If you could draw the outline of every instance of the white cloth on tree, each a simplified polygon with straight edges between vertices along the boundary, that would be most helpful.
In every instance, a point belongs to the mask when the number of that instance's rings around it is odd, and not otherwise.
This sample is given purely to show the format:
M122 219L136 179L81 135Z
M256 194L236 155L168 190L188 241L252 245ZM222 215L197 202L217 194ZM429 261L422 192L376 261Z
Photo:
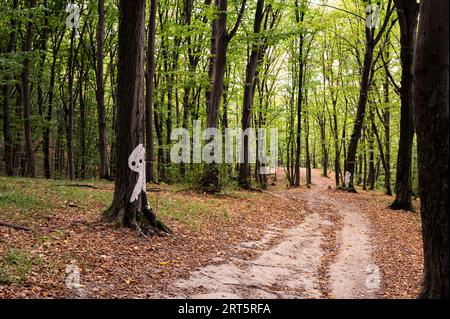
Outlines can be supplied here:
M133 202L138 199L139 194L143 191L146 192L146 187L145 154L145 149L141 143L132 152L128 159L128 165L131 170L138 173L139 175L138 179L130 199L130 202Z

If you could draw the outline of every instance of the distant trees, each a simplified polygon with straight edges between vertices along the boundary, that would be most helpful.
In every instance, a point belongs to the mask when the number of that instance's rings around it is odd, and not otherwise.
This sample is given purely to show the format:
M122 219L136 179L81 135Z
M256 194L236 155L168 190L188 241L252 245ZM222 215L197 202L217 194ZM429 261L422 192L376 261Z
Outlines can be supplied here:
M244 129L252 127L258 130L269 126L281 128L288 124L280 142L291 185L300 185L300 166L321 167L326 176L329 166L340 171L340 160L347 155L347 127L350 123L354 93L340 88L355 81L358 67L354 60L340 57L348 54L349 44L359 36L357 30L351 30L340 24L333 26L326 21L349 18L342 11L326 12L306 4L303 0L295 1L293 7L269 0L252 3L246 11L245 1L220 1L202 0L186 0L175 3L163 0L158 7L150 0L146 40L145 79L145 142L147 150L147 178L153 181L171 182L188 180L206 189L221 189L221 184L236 180L242 186L249 188L254 180L263 185L265 178L259 173L260 161L248 163L248 138L244 139L244 164L226 167L228 174L223 174L216 163L173 166L170 162L170 130L178 125L191 130L190 119L199 120L202 127L221 128L239 126ZM9 9L2 18L6 27L1 29L2 63L1 95L5 173L12 175L24 175L31 162L26 159L34 155L38 175L57 178L114 177L116 158L114 131L117 127L117 6L110 0L85 3L81 8L80 26L74 31L64 25L68 14L64 3L47 1L29 10L20 1L8 0L1 6ZM320 42L310 41L323 29L329 38L323 46L338 46L340 51L316 54ZM33 20L30 52L26 55L22 44L26 42L28 21L24 19L29 13ZM283 109L281 97L287 89L292 96L291 110ZM28 90L24 90L22 73L28 69ZM30 123L23 121L25 111L29 99ZM370 176L375 183L381 176L372 169ZM324 74L320 88L315 82L317 74ZM346 66L335 67L333 60L345 61ZM280 80L286 73L291 79L288 85ZM372 159L379 161L380 153L374 150ZM288 56L292 59L289 66L282 60ZM310 123L314 119L319 124L320 130ZM326 104L316 104L315 95ZM350 41L337 37L342 32ZM336 172L336 180L342 179L342 173ZM352 75L339 70L351 69ZM234 24L232 28L226 28L231 20ZM84 19L87 13L93 19ZM306 177L311 181L309 169Z
M300 186L300 169L301 165L302 137L303 124L302 121L304 103L307 69L306 69L308 53L309 53L314 34L310 29L310 20L305 24L305 18L308 8L307 0L296 1L293 3L295 4L294 15L295 27L298 32L295 37L292 37L292 50L291 54L292 70L292 90L290 93L290 100L289 104L291 109L290 120L289 118L290 128L289 141L287 146L286 161L286 170L288 177L289 184L296 187ZM305 126L309 125L307 121ZM304 165L307 166L306 160ZM306 136L307 140L310 137Z
M410 69L417 11L417 3L399 0L380 4L380 23L369 28L365 23L375 13L363 2L311 5L304 0L274 1L213 0L150 1L147 10L145 52L145 117L142 130L147 151L147 179L156 182L187 182L190 186L212 192L219 191L226 183L250 188L255 182L264 187L268 179L259 173L263 162L249 163L248 138L244 138L243 164L221 166L216 163L183 163L173 166L170 161L171 130L178 126L192 131L192 120L197 120L202 128L254 128L256 133L264 128L276 127L280 130L279 149L281 165L286 169L289 186L301 186L300 170L306 166L307 185L311 183L311 168L320 168L325 177L333 170L336 187L342 187L346 170L352 174L350 188L377 189L384 186L387 194L391 194L391 175L396 175L396 198L391 208L411 209L411 193L417 190L416 153L412 147L411 78ZM80 26L74 31L64 24L68 14L65 3L43 0L28 8L33 1L4 0L0 5L4 14L0 16L0 65L1 141L2 171L9 176L34 174L57 178L114 177L116 170L116 130L118 126L117 40L118 10L115 0L85 1L81 8ZM212 140L202 139L203 146ZM400 126L400 137L395 133Z
M424 248L424 278L420 298L449 298L449 206L448 189L449 173L448 169L449 161L449 39L448 17L449 2L445 0L434 1L428 0L422 0L421 4L417 43L415 51L413 66L413 103L414 119L418 144L419 188L420 192L423 240Z

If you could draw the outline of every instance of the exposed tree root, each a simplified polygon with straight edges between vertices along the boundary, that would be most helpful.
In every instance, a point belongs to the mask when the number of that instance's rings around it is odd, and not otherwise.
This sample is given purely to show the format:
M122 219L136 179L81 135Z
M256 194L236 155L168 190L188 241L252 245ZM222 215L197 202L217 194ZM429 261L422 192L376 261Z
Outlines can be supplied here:
M12 228L18 230L28 231L32 231L32 229L28 227L16 224L0 221L0 226L2 226Z
M407 203L402 202L397 200L395 200L390 206L389 204L389 209L394 210L402 210L414 212L414 207L413 207L411 202Z
M103 217L103 221L114 224L119 227L128 227L136 230L138 234L145 237L150 236L162 236L166 235L173 236L173 233L170 228L157 218L153 211L148 204L146 192L141 192L140 201L140 210L136 205L137 201L125 206L115 207L114 203L105 213Z
M151 226L157 230L158 232L169 235L173 235L173 233L170 228L166 225L160 220L157 219L156 216L151 208L149 207L146 194L147 193L143 192L141 193L142 199L142 212L147 222L149 222Z
M87 188L97 189L99 188L93 185L87 184L65 184L60 186L78 187Z

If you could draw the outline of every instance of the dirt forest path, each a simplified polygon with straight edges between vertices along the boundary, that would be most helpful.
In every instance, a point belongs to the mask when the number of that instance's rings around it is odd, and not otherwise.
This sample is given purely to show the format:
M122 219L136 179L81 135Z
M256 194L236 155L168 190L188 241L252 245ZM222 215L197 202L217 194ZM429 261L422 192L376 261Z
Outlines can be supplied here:
M288 230L269 226L263 238L255 242L246 242L238 244L238 249L257 251L256 258L249 260L233 258L222 263L212 264L191 273L187 279L178 279L173 284L174 292L167 298L373 298L378 285L376 274L372 260L372 248L370 238L370 225L357 206L342 201L331 194L333 179L321 177L318 171L313 172L313 185L308 189L283 189L285 181L281 176L285 174L279 171L277 185L283 185L283 187L270 188L267 192L283 201L295 211L302 201L307 209L299 209L298 213L304 215L304 222Z

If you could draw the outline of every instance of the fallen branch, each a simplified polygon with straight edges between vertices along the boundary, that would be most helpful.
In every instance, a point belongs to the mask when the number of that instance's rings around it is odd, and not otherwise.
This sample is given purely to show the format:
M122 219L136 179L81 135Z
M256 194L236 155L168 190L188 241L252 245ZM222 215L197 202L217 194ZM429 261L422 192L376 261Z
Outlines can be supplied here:
M12 228L18 230L28 231L32 231L32 229L28 227L16 224L9 223L1 221L0 222L0 226L2 226Z
M64 184L62 185L58 185L58 186L75 187L84 187L88 188L99 189L96 186L88 184Z

